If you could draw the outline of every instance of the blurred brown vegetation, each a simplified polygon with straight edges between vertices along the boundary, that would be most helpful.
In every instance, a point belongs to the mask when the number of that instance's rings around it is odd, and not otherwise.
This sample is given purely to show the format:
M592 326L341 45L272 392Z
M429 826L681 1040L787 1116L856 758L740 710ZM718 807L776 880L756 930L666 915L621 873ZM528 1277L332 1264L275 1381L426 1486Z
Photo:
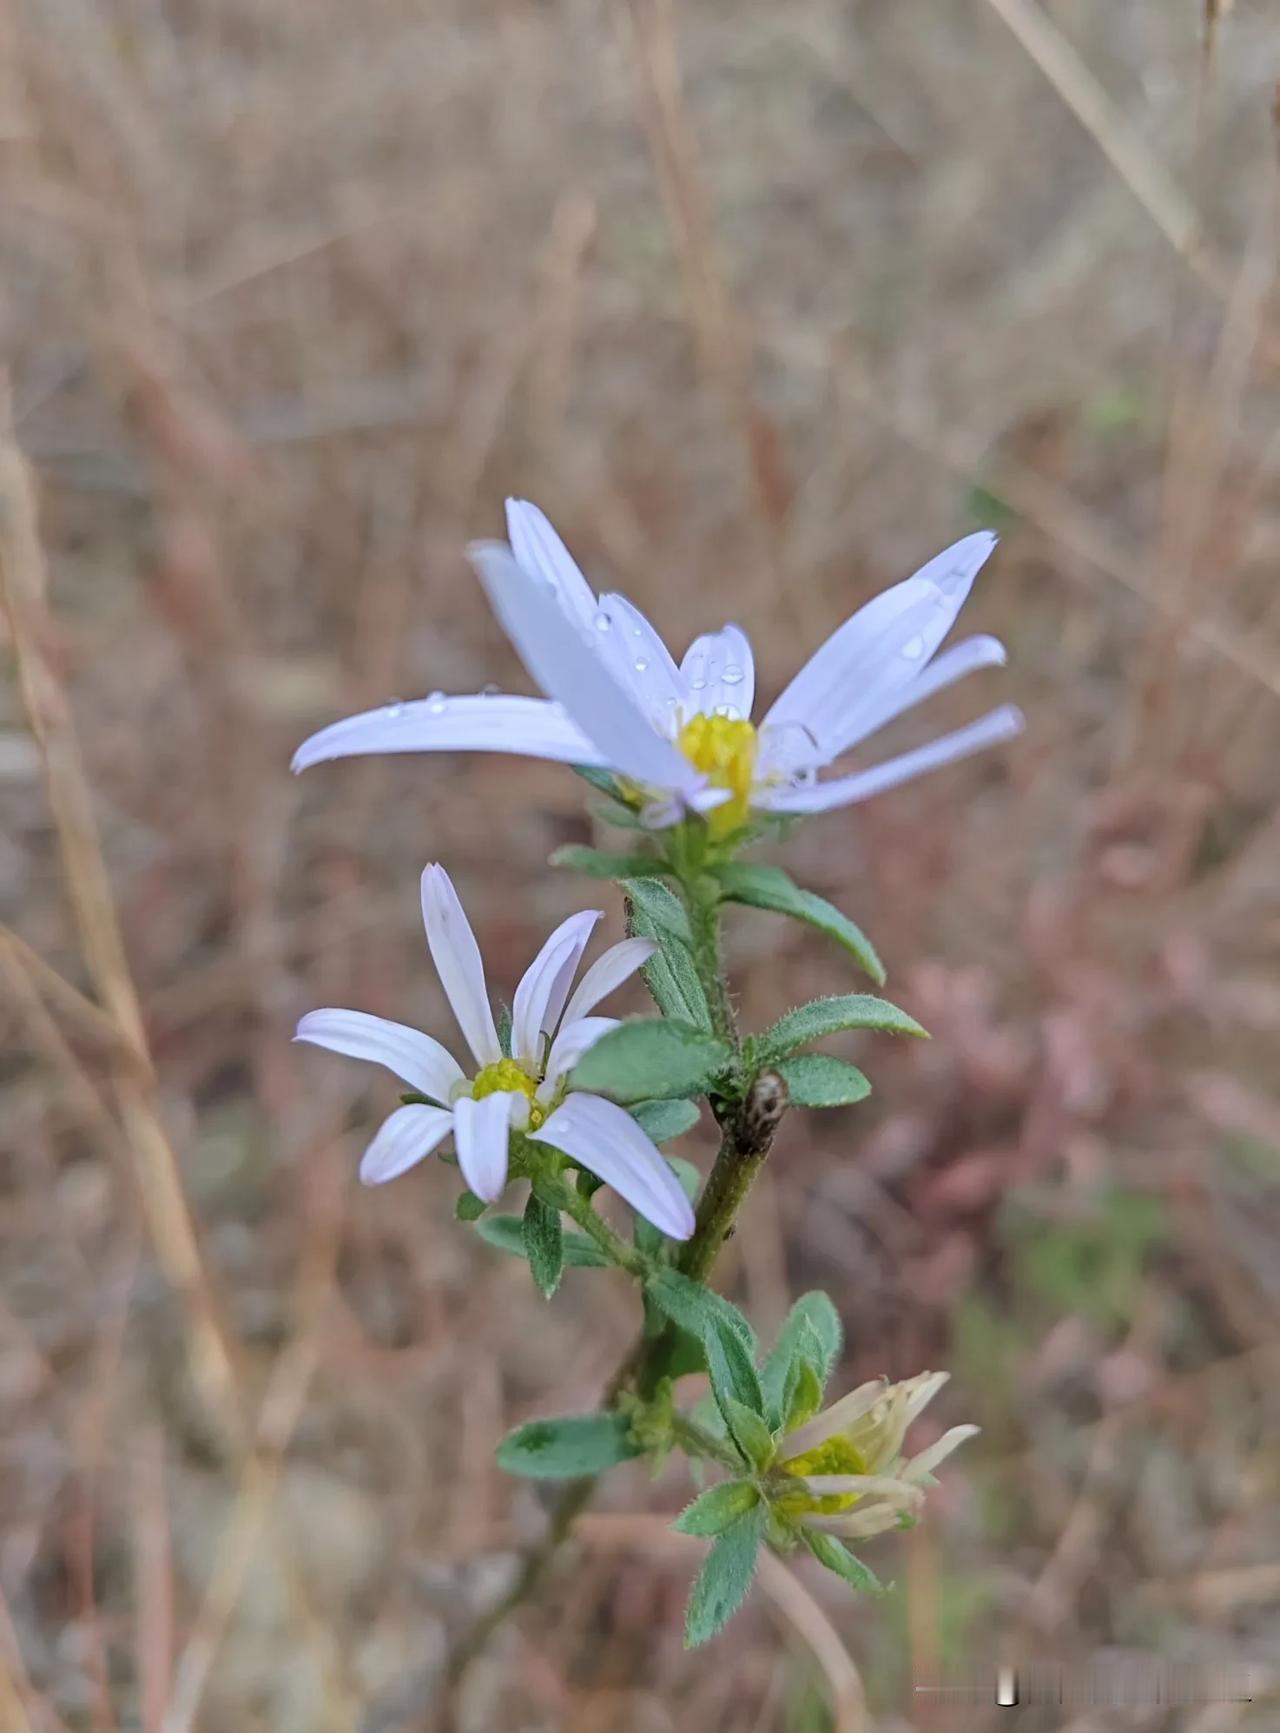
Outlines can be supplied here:
M0 1329L0 1721L6 1729L415 1730L431 1726L441 1662L544 1524L539 1499L492 1468L494 1439L518 1418L591 1404L634 1327L626 1285L578 1272L545 1310L525 1274L452 1221L454 1178L433 1163L379 1193L354 1185L361 1140L394 1096L362 1069L290 1047L293 1018L316 1003L352 1004L445 1031L415 907L421 864L444 859L479 925L496 988L510 987L552 921L600 892L546 868L553 846L590 835L583 787L562 770L503 759L379 760L287 775L289 751L313 726L385 698L522 680L463 563L465 539L498 531L505 491L542 502L585 564L639 600L675 644L732 616L751 631L767 696L858 602L979 522L1005 537L965 617L1012 648L1000 686L1030 717L1023 742L800 831L786 864L868 927L890 963L890 990L934 1031L927 1049L869 1046L870 1104L791 1120L720 1278L767 1331L804 1286L829 1286L849 1329L844 1378L952 1367L942 1421L980 1421L915 1535L867 1549L895 1590L875 1604L777 1568L715 1649L682 1656L679 1612L693 1560L663 1525L687 1487L622 1473L549 1590L474 1669L460 1713L474 1729L940 1732L999 1720L913 1695L910 1682L1001 1655L1082 1661L1099 1648L1258 1668L1255 1704L1023 1713L1021 1727L1216 1732L1274 1725L1280 1655L1277 1430L1280 663L1280 302L1275 294L1277 17L1268 1L794 0L791 5L379 0L20 0L0 23L3 327L16 439L39 487L39 527L17 456L0 473L7 630L0 738L0 941L4 1026ZM848 981L838 952L744 911L731 949L746 1018ZM974 714L969 689L937 704L944 721Z

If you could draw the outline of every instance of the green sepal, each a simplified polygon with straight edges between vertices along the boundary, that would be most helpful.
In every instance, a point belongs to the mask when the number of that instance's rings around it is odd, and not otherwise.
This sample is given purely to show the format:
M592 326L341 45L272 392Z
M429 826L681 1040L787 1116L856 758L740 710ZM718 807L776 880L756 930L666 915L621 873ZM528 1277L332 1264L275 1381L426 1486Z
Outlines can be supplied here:
M864 1564L837 1539L832 1535L805 1527L801 1529L802 1538L814 1557L823 1565L859 1592L880 1595L885 1592L884 1586L872 1570Z
M592 1475L640 1454L640 1447L633 1441L627 1417L612 1412L532 1420L513 1430L500 1442L496 1454L498 1465L507 1472L521 1477L553 1480L574 1479Z
M811 1108L828 1108L855 1104L865 1099L871 1092L871 1083L858 1068L836 1057L823 1054L802 1053L778 1062L776 1069L787 1082L790 1105Z
M649 1100L636 1103L630 1110L632 1116L655 1144L668 1142L685 1134L697 1124L701 1115L699 1106L695 1101L677 1098L666 1100Z
M799 1297L793 1305L761 1372L766 1417L775 1428L784 1423L788 1405L788 1384L796 1361L807 1360L813 1367L821 1392L839 1357L843 1340L843 1327L834 1305L825 1293L815 1290Z
M744 1314L723 1296L671 1268L659 1268L650 1276L645 1285L647 1295L666 1317L705 1343L709 1332L716 1329L726 1330L736 1335L752 1361L756 1350L755 1334Z
M753 1509L760 1501L759 1491L751 1482L730 1480L716 1485L702 1492L678 1516L672 1526L679 1532L694 1536L713 1537L719 1534L733 1522Z
M781 1427L784 1432L793 1431L820 1412L823 1401L823 1384L811 1360L806 1357L796 1357L789 1368L781 1404Z
M604 1035L589 1048L572 1072L572 1086L626 1104L655 1099L685 1098L711 1089L733 1062L729 1046L697 1026L668 1017L629 1020Z
M728 1525L716 1539L693 1586L686 1611L685 1647L693 1648L708 1640L722 1628L743 1603L754 1575L766 1519L765 1506L760 1503Z
M571 770L599 792L621 803L625 797L621 784L613 773L601 767L582 765L573 765Z
M513 1018L512 1010L505 1000L498 1000L496 1008L495 1024L501 1052L507 1058L511 1058Z
M522 1217L512 1214L497 1214L483 1217L476 1223L476 1231L486 1243L503 1252L519 1258L527 1258ZM570 1267L611 1268L609 1260L588 1236L572 1231L562 1231L561 1240L564 1263Z
M522 1220L522 1242L534 1282L545 1298L550 1299L558 1287L565 1264L565 1256L560 1211L539 1196L536 1188L530 1192Z
M756 1042L754 1057L759 1065L772 1065L817 1040L844 1031L854 1029L904 1034L927 1039L927 1031L905 1012L886 1001L870 995L841 995L814 1000L785 1014Z
M836 941L855 958L865 973L880 986L885 982L885 971L876 951L860 928L832 904L821 897L798 886L785 871L777 867L728 862L715 869L722 897L727 900L782 914L819 930Z
M486 1202L468 1190L463 1190L457 1197L454 1207L455 1218L462 1222L469 1223L477 1221L488 1207Z
M597 879L631 880L652 875L660 876L670 872L669 863L655 855L634 854L622 855L583 845L569 844L557 848L550 857L551 866L568 868Z

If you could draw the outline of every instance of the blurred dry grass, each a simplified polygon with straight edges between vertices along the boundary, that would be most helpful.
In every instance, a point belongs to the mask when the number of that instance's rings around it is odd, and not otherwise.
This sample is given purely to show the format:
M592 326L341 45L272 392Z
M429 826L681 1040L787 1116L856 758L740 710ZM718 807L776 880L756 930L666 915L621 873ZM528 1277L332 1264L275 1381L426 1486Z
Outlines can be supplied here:
M849 1326L847 1377L952 1365L951 1416L984 1424L910 1544L873 1554L899 1587L874 1606L782 1572L713 1652L681 1656L678 1613L690 1567L662 1525L684 1488L622 1475L572 1563L471 1680L468 1727L943 1732L958 1720L910 1684L980 1655L1084 1657L1100 1646L1260 1667L1258 1704L1048 1717L1025 1727L1216 1732L1274 1724L1280 1655L1277 1415L1280 663L1274 12L1266 5L798 0L785 10L652 1L411 7L406 0L20 0L0 24L3 316L16 438L39 484L39 541L17 456L0 477L9 642L0 732L0 940L5 1038L0 1387L0 1721L6 1729L427 1729L442 1657L542 1524L537 1498L492 1470L493 1440L518 1417L591 1403L631 1330L626 1289L579 1276L542 1317L523 1276L451 1222L452 1183L435 1170L370 1195L353 1186L360 1136L390 1099L358 1071L290 1048L295 1014L326 1001L439 1021L414 901L422 861L448 861L504 984L586 888L544 869L552 846L587 834L581 789L561 771L500 760L369 762L287 777L289 750L313 725L388 696L520 678L462 563L465 538L497 530L504 491L543 502L585 562L639 599L674 642L731 615L752 630L766 693L861 599L979 520L1005 531L966 624L1004 636L1031 730L1019 746L802 831L787 864L867 924L935 1042L924 1052L873 1051L870 1107L791 1124L723 1277L766 1327L804 1285L829 1285ZM747 1016L844 980L838 956L745 914L733 942Z

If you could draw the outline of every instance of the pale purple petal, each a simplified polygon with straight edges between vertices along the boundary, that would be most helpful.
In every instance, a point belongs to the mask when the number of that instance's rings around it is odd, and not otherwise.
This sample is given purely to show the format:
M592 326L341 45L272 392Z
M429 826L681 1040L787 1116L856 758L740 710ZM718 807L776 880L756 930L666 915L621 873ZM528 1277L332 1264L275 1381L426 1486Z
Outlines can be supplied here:
M592 1094L572 1093L532 1137L562 1151L616 1190L637 1212L672 1239L683 1241L692 1235L695 1224L694 1211L673 1171L635 1120L620 1107Z
M950 1428L933 1444L909 1460L901 1471L903 1479L914 1482L930 1474L956 1449L970 1438L979 1434L980 1428L970 1423Z
M460 1066L441 1044L422 1032L377 1016L353 1010L325 1008L309 1012L299 1022L294 1039L319 1046L337 1053L383 1065L412 1088L442 1103L448 1103L452 1087L464 1077Z
M894 689L915 679L941 643L968 594L977 572L996 546L996 537L989 532L979 532L952 545L910 578L875 597L832 634L786 688L764 719L764 726L802 725L815 737L828 762L834 751L831 742L846 732L846 715L857 707L875 705Z
M644 614L621 594L609 593L602 595L594 623L598 648L621 685L630 691L642 711L660 733L673 735L678 713L687 703L685 684L663 640Z
M670 741L662 737L611 673L591 640L568 616L547 587L524 572L502 543L475 543L467 550L499 619L531 675L549 697L558 701L610 766L640 782L675 790L696 786L698 778L691 765Z
M754 701L755 674L753 654L746 634L736 625L728 624L718 632L703 634L693 642L682 661L680 671L688 691L690 707L695 711L708 714L729 709L739 718L749 719Z
M866 1382L786 1436L779 1448L778 1457L783 1462L807 1453L848 1428L870 1411L886 1393L889 1387L883 1378Z
M572 915L552 933L518 985L512 1007L512 1055L519 1061L534 1064L542 1058L542 1035L553 1033L556 1028L581 957L594 927L603 916L603 911L593 910Z
M588 968L564 1010L564 1018L566 1025L582 1017L646 963L658 948L655 941L645 938L630 938L610 947Z
M453 1106L455 1146L459 1167L470 1190L486 1202L494 1202L500 1195L507 1181L509 1130L513 1108L526 1098L513 1092L502 1091L477 1100L463 1096Z
M397 1109L386 1119L365 1151L360 1164L359 1178L366 1185L380 1184L399 1176L436 1149L453 1127L453 1113L448 1109L418 1104L408 1104Z
M391 703L329 725L306 739L293 756L292 768L296 773L322 761L373 754L454 751L490 751L590 766L603 765L602 755L556 705L539 698L499 694L452 696Z
M773 775L789 777L803 770L820 767L872 734L904 712L920 704L972 672L1006 663L1006 648L994 637L982 635L965 640L941 653L912 681L867 704L853 703L846 712L842 726L828 736L823 747L809 731L796 724L762 727L757 762L757 775L762 781Z
M597 610L596 595L545 514L531 502L512 498L506 501L506 516L509 541L516 560L528 572L542 579L555 593L566 611L584 626L590 627Z
M422 911L429 948L445 993L466 1040L479 1066L496 1063L503 1056L489 1002L482 958L471 927L445 868L435 863L424 870L421 882Z
M701 778L703 786L669 794L648 803L642 808L639 815L641 823L646 829L666 829L692 814L703 816L733 798L731 790L712 787Z
M619 1026L620 1019L600 1017L577 1017L571 1021L566 1018L557 1034L549 1052L544 1080L537 1092L539 1101L548 1102L553 1098L564 1074L572 1068L592 1045L612 1029Z
M781 813L813 813L858 803L925 773L1011 739L1021 732L1025 722L1015 706L1003 706L968 726L868 770L804 788L761 789L753 798L756 805Z

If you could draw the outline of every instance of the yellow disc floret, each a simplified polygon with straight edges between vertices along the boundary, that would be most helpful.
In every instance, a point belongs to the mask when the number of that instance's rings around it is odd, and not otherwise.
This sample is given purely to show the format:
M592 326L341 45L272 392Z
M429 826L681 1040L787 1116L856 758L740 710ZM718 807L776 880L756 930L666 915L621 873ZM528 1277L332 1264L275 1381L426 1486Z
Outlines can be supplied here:
M509 1058L504 1058L483 1068L475 1078L470 1091L473 1098L478 1100L499 1092L513 1092L525 1096L529 1103L529 1130L539 1129L546 1116L545 1110L536 1099L537 1080L515 1061Z
M837 1435L818 1445L812 1450L787 1460L783 1466L786 1473L796 1477L839 1475L861 1475L867 1473L867 1466L862 1454L846 1437ZM782 1507L797 1513L837 1514L850 1508L857 1501L858 1493L848 1493L817 1496L797 1491L795 1495L787 1494L779 1501Z
M709 812L708 822L713 833L722 835L737 829L747 821L758 744L756 729L750 721L718 714L697 714L681 728L677 742L681 751L695 768L707 775L712 786L730 791L732 798Z

